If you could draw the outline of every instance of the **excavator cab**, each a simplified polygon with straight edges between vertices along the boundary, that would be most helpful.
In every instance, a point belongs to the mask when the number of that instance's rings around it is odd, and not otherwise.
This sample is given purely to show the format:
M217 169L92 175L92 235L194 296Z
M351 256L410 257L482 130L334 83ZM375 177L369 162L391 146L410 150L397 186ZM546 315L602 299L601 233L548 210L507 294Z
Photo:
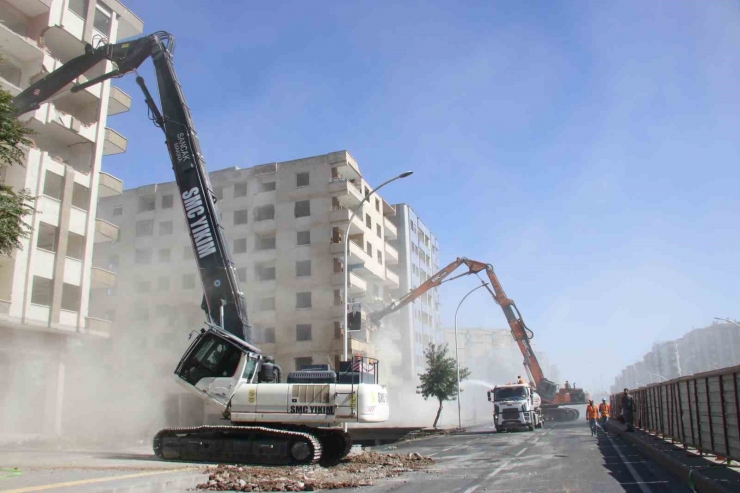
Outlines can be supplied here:
M558 392L558 385L555 383L545 378L543 378L537 386L537 392L543 400L550 402L555 400L555 397Z

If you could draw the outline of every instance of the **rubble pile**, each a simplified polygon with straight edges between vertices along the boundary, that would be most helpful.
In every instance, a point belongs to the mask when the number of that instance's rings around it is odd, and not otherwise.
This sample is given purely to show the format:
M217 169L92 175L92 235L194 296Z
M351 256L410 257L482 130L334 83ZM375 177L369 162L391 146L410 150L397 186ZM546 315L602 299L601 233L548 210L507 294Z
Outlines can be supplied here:
M208 471L210 479L205 483L198 485L196 489L212 491L277 492L314 491L364 486L369 486L379 479L397 476L403 473L421 469L433 463L433 459L424 457L417 453L401 454L381 454L373 452L363 452L356 454L352 454L333 467L325 468L318 465L287 467L275 467L220 465Z

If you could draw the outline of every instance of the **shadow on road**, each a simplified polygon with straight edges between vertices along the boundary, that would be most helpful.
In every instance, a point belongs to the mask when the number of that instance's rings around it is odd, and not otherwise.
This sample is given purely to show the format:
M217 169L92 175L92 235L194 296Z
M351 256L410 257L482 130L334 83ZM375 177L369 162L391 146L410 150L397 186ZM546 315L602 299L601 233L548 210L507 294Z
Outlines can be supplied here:
M631 473L627 465L629 463L634 470L642 470L645 468L640 467L646 459L635 449L630 445L617 436L607 436L606 432L599 427L598 434L596 439L598 448L604 459L603 467L607 469L609 474L619 483L625 492L632 493L641 492L644 485L637 482L637 480ZM659 482L650 485L651 491L670 491L671 485L667 482ZM647 481L649 478L641 478Z

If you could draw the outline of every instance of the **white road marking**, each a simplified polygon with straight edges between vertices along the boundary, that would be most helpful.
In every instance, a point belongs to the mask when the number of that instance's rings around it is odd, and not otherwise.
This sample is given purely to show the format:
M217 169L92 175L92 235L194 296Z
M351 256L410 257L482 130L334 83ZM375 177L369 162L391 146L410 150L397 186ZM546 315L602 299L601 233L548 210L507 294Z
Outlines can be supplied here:
M524 453L528 448L529 447L526 447L524 448L517 453L516 452L515 457L518 457Z
M643 493L651 493L650 489L643 480L639 474L635 469L630 462L626 461L626 459L620 450L615 445L611 437L607 435L607 439L608 439L610 443L615 449L620 458L627 468L629 472L642 492Z

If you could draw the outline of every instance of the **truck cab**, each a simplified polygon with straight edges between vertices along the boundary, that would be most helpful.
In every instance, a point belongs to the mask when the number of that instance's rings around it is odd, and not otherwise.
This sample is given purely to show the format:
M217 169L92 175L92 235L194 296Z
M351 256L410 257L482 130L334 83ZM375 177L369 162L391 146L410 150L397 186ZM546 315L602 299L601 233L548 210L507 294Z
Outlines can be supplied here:
M495 386L492 390L488 391L488 400L493 403L493 423L496 431L506 431L518 429L525 429L531 431L542 426L542 418L541 397L527 384L508 384Z

